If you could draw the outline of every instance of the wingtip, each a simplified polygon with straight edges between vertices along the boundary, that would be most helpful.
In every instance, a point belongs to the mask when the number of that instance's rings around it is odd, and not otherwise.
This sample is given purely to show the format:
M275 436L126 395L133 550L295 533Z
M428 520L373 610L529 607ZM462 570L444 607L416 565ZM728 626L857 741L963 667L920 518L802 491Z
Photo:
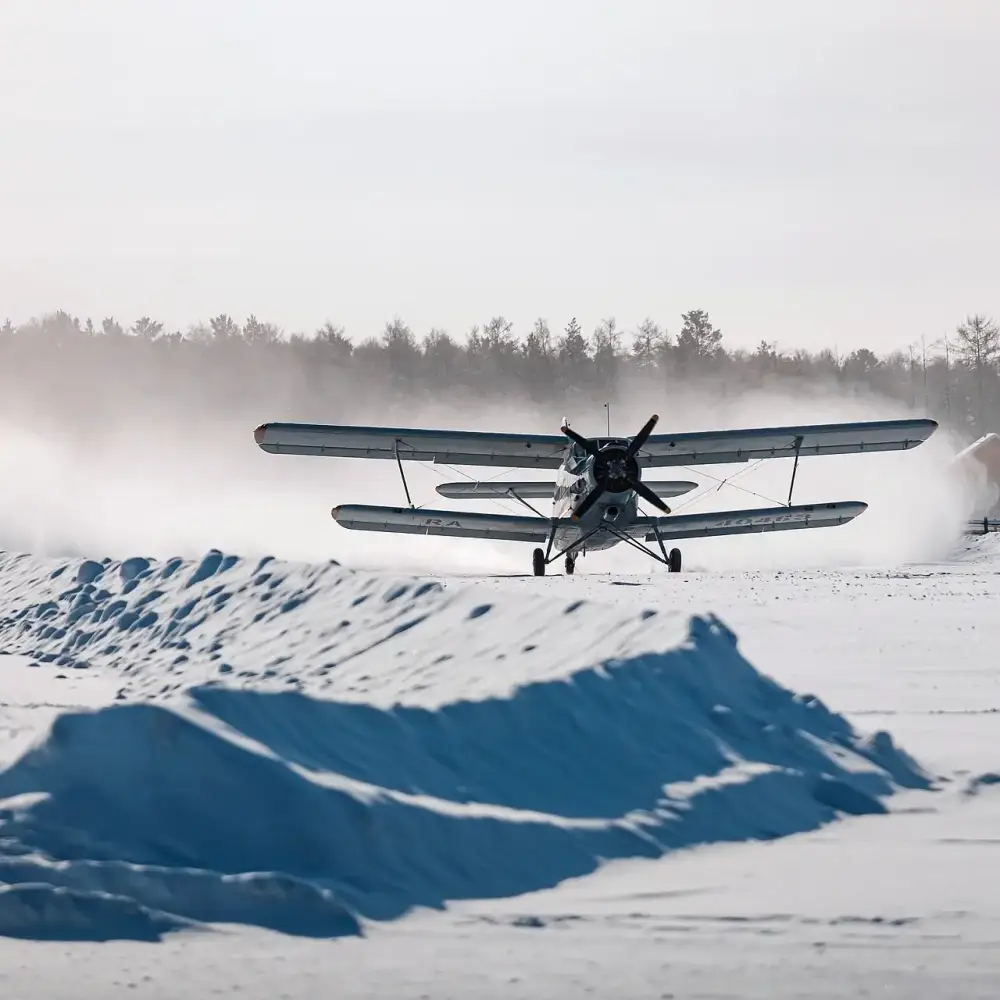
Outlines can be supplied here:
M254 437L255 441L258 446L262 444L267 430L267 424L260 424L254 431Z

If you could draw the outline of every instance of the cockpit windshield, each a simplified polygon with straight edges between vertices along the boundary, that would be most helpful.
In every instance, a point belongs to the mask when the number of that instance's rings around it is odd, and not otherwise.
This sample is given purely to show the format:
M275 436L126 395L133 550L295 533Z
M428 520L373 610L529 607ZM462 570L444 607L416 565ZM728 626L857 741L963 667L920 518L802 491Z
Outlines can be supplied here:
M574 444L570 451L567 466L569 472L575 475L580 475L584 471L589 457L586 451L578 445Z

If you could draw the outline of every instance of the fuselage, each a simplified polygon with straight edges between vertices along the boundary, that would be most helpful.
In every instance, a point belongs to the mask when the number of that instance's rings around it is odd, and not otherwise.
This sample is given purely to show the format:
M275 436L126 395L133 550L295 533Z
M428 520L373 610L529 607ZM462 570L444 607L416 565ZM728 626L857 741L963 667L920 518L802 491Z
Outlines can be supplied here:
M557 528L555 539L556 548L564 548L586 535L586 541L578 548L579 552L609 549L622 540L617 531L624 531L637 517L637 497L633 489L626 489L618 492L604 492L596 503L577 522ZM580 446L572 444L557 474L552 513L554 518L569 519L583 500L598 484L594 472L595 458L587 454ZM598 443L603 451L607 446L624 450L629 442L613 439L600 439Z

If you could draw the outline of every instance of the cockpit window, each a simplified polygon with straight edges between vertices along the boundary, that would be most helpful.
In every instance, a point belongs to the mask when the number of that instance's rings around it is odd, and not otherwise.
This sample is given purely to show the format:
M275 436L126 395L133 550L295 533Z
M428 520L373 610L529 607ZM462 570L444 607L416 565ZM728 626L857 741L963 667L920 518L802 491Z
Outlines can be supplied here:
M586 451L578 445L574 444L571 450L567 464L569 470L572 474L579 475L584 471L588 458Z

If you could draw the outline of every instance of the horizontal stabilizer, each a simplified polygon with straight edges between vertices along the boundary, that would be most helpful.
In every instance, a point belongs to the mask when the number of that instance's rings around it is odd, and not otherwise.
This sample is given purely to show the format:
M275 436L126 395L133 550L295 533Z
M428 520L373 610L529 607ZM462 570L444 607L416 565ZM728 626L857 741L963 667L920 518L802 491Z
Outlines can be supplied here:
M542 543L548 539L551 523L548 519L532 516L525 516L359 505L341 505L332 509L332 517L343 527L355 530L529 542Z
M698 484L686 481L650 481L642 480L642 483L660 497L677 497L696 489Z
M836 526L847 523L867 509L867 503L854 501L843 501L794 506L689 514L647 519L635 525L635 532L644 531L647 543L657 540L653 527L654 523L662 540L671 540L784 530L795 530Z
M469 481L439 484L436 489L439 494L450 499L502 499L516 496L525 499L553 499L556 488L556 483L534 482L509 482L496 481L480 482ZM645 485L660 497L674 497L682 495L696 488L696 483L684 481L675 481L647 482L643 481Z
M515 495L524 499L552 499L557 484L549 482L483 482L467 481L440 484L435 488L439 494L450 499L504 499Z

